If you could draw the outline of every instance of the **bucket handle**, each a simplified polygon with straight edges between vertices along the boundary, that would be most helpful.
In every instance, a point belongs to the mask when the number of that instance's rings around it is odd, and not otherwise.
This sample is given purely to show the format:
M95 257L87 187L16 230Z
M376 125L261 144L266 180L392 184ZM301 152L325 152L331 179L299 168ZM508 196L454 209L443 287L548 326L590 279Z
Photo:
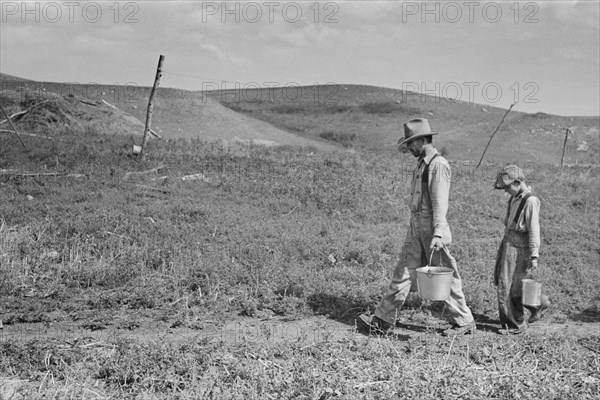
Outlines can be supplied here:
M439 251L438 250L432 249L430 256L429 263L429 267L432 267L432 258L435 251ZM430 268L427 273L428 278L432 279L434 275L431 271ZM440 267L441 265L441 258L440 260Z
M439 251L439 250L432 249L430 256L429 262L428 266L429 264L430 267L433 266L432 263L432 259L434 252ZM440 261L440 265L438 266L441 266L441 258Z

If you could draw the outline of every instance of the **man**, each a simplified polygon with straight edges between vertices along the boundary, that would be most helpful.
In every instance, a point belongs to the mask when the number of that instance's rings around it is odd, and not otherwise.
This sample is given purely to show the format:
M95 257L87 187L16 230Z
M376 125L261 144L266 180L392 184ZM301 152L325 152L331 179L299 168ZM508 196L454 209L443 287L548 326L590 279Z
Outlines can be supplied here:
M523 306L522 299L522 280L531 277L532 273L537 269L540 243L540 229L539 218L540 202L538 198L532 194L531 187L526 185L523 171L515 165L507 165L499 171L494 185L495 189L503 190L510 195L504 221L506 227L504 236L497 255L494 276L494 282L497 288L500 322L503 327L498 333L505 334L516 334L524 331L527 326L524 316L524 307L530 310L529 324L535 322L541 318L543 311L550 305L547 296L542 296L542 303L540 307Z
M399 151L404 144L418 161L412 177L410 206L411 216L409 229L401 251L400 259L394 271L390 285L376 309L372 317L364 314L358 317L357 324L360 330L381 333L390 333L395 324L396 315L403 305L409 291L416 291L416 269L427 265L432 251L438 252L442 266L452 268L454 272L452 279L450 297L446 300L453 323L452 327L444 331L443 335L459 335L476 330L475 323L470 310L466 303L456 262L446 247L451 241L451 233L446 218L448 206L451 172L449 164L432 145L432 136L438 133L431 130L427 119L414 119L404 123L404 138L398 141Z

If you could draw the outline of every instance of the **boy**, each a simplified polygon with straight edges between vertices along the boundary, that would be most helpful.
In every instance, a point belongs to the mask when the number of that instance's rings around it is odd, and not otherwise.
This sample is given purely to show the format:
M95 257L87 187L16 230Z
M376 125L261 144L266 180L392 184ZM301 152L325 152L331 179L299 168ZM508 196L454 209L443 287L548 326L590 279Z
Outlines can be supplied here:
M536 269L538 264L540 241L540 231L539 218L540 202L538 198L532 194L531 187L526 185L523 171L515 165L508 165L499 170L494 187L504 191L511 195L504 221L506 227L503 240L500 246L496 260L494 276L494 282L497 287L498 302L500 321L503 328L498 333L505 334L514 334L523 332L527 326L524 316L524 307L530 311L529 324L538 321L549 304L547 297L542 301L542 305L537 307L524 306L522 302L522 280L529 278Z

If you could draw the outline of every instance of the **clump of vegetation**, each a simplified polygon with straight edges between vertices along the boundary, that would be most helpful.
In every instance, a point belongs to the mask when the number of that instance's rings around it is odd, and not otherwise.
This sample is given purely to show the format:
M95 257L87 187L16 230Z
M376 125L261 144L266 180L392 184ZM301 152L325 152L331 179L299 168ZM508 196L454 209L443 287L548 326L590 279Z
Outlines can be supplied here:
M378 102L370 102L364 103L359 106L360 110L368 114L381 115L386 115L394 113L411 114L417 114L421 111L416 109L398 102L388 101L380 101Z
M354 133L347 133L331 131L326 131L319 134L321 138L339 143L346 147L351 147L353 143L357 138L357 135Z

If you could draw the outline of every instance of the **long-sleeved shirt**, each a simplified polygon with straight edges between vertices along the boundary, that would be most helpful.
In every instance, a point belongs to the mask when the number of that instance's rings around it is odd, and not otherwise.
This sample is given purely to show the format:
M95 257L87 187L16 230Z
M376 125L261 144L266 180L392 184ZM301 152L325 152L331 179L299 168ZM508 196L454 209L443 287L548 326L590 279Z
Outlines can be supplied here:
M451 170L448 161L440 155L433 159L434 155L438 153L431 143L424 146L424 155L418 161L417 167L413 173L413 178L411 184L411 194L410 209L412 214L432 215L434 235L442 238L442 242L446 244L451 242L452 238L446 215L448 210L451 175ZM428 182L427 189L423 194L422 185L422 176L426 165L429 165Z
M513 221L516 213L522 200L524 195L531 192L531 187L524 186L523 190L515 196L511 196L510 202L506 212L504 223L507 228L519 232L528 234L528 239L531 258L536 258L539 256L540 238L540 226L539 222L540 202L538 197L532 195L527 199L521 214L515 225L513 227Z

